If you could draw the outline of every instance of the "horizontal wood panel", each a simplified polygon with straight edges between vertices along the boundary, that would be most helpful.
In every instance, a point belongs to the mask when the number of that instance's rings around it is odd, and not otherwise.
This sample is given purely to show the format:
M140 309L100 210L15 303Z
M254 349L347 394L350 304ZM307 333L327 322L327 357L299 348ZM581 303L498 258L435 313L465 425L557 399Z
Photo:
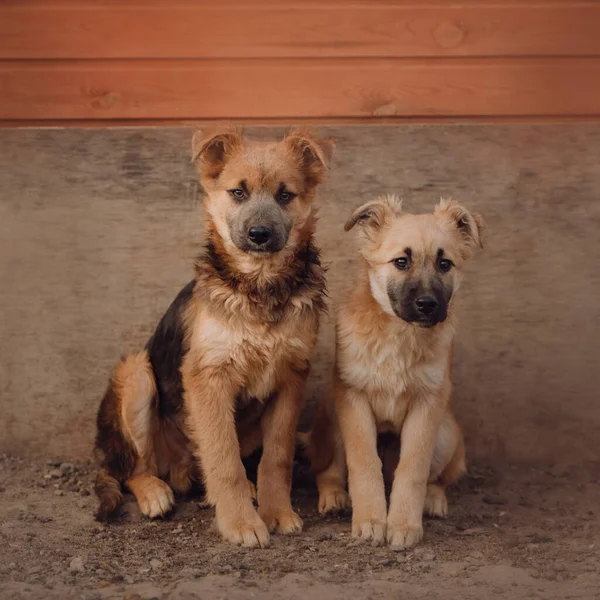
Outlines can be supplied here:
M295 2L253 2L249 3L179 2L69 2L5 3L0 8L0 58L10 59L55 58L150 58L370 57L589 55L600 54L600 2L531 3L447 3L363 2L329 2L322 4Z
M0 118L7 120L34 119L250 119L343 117L348 118L424 116L600 115L600 58L575 59L528 59L506 60L484 59L411 60L339 60L131 61L42 61L34 62L0 61Z

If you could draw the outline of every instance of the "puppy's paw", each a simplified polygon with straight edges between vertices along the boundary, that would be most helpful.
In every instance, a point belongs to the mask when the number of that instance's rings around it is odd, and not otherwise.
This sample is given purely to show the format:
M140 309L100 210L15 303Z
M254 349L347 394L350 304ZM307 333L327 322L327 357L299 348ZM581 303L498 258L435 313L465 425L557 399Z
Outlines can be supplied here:
M259 514L270 532L276 532L282 534L297 534L301 532L303 527L303 523L300 517L292 510L271 510L267 509L263 510L259 509Z
M172 510L175 502L173 493L170 487L162 480L153 477L140 489L136 491L136 497L142 514L150 518L162 517Z
M375 520L353 520L352 525L352 537L367 541L371 541L373 545L379 546L385 544L386 534L386 522Z
M435 484L430 484L427 486L427 490L424 508L424 513L427 515L432 517L443 518L447 517L448 513L448 504L444 488Z
M252 548L260 547L264 548L270 545L270 537L268 529L256 511L252 507L252 512L248 511L248 515L238 515L231 517L223 517L217 518L217 525L220 532L224 539L234 544Z
M333 489L325 491L319 495L319 502L318 509L320 514L323 515L340 512L350 509L351 505L351 501L348 493L341 489Z
M423 536L423 529L421 525L417 526L410 526L406 524L390 522L388 520L387 529L387 540L392 550L399 551L410 549L420 542Z

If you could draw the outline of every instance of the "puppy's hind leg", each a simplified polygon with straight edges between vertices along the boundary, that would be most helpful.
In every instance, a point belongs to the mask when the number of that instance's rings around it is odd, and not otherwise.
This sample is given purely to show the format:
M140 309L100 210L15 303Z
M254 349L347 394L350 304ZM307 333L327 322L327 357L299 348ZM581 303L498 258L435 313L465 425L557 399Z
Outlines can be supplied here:
M332 414L333 408L321 405L317 411L313 428L309 434L306 443L311 462L312 468L316 475L316 481L319 494L318 510L321 515L339 512L349 509L351 504L349 495L346 490L347 471L344 447L336 416Z
M137 456L135 468L125 483L128 489L135 495L142 513L151 518L163 516L174 507L174 498L172 490L165 482L158 478L156 457L154 451L153 437L158 426L155 407L156 395L156 387L154 375L146 351L136 355L129 356L120 363L115 372L115 385L120 392L121 400L121 419L126 436L135 449Z
M440 427L432 462L424 509L425 514L433 517L444 518L448 513L448 505L445 490L447 486L455 482L466 472L465 449L463 434L452 414L448 411Z

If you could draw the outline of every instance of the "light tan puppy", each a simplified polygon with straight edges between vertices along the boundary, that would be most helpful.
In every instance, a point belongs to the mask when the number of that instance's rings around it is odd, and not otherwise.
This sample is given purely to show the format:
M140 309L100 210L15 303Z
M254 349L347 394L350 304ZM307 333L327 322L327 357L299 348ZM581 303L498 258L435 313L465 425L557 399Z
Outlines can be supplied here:
M408 549L422 540L422 512L441 517L447 514L445 487L459 478L465 471L465 457L462 433L450 410L452 349L456 325L452 298L458 288L464 263L481 244L482 220L454 201L441 201L432 214L416 215L403 213L400 199L384 196L357 209L346 224L346 231L359 225L362 261L357 282L347 301L340 306L337 317L334 400L320 408L311 436L311 451L319 489L319 508L322 513L344 508L349 504L345 489L347 460L350 492L353 510L352 527L353 536L379 543L386 541L395 549ZM377 451L377 433L387 431L401 436L401 452L387 509L381 461Z

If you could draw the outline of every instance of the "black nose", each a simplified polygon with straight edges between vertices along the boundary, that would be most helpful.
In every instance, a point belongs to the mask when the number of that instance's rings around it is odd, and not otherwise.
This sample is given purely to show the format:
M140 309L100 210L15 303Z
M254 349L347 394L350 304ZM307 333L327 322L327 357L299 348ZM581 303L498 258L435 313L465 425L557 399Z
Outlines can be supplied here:
M432 296L423 296L416 299L415 303L418 311L425 315L428 315L434 312L438 305L438 301Z
M262 226L256 226L250 228L248 232L248 236L250 240L254 243L258 245L262 245L266 243L270 239L271 235L271 231L269 228Z

